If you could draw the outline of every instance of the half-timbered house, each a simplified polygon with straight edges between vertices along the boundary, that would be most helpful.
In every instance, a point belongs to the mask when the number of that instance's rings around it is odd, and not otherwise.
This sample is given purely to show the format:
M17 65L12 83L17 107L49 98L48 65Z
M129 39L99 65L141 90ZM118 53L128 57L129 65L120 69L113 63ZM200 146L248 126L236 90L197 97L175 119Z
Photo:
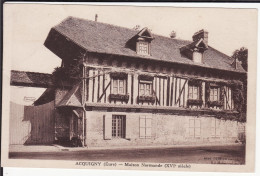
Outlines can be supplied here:
M64 80L66 87L62 83L48 92L55 91L54 95L56 112L55 117L55 140L60 141L73 141L73 139L80 139L84 145L89 147L96 146L134 146L169 145L186 144L190 145L202 143L233 143L239 140L240 133L244 131L244 123L238 121L242 99L241 90L247 75L239 62L209 46L208 39L210 35L206 30L200 30L191 37L191 41L181 40L154 34L146 27L139 31L104 23L71 17L69 17L51 29L44 44L47 48L62 59L61 70L66 70L77 72L76 76L69 75L63 71ZM66 75L69 79L65 80Z

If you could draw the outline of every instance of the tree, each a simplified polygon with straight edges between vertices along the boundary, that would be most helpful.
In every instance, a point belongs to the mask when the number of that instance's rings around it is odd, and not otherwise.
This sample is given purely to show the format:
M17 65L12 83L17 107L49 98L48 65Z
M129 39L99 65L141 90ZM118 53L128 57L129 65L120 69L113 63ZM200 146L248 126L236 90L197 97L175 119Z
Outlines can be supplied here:
M241 48L234 51L232 57L233 58L235 59L236 57L242 64L242 66L247 72L248 68L248 49L244 47L241 47Z

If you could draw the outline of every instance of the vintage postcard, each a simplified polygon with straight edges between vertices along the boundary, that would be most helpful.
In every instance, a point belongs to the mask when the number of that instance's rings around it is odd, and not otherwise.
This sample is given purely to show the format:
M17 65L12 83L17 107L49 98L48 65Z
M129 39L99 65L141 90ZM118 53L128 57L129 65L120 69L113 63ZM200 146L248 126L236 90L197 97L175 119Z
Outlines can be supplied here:
M248 172L253 172L255 165L255 135L257 31L257 9L163 7L78 5L22 4L8 3L4 5L4 36L2 122L2 148L1 153L3 166L72 168L85 169L110 169L180 171Z

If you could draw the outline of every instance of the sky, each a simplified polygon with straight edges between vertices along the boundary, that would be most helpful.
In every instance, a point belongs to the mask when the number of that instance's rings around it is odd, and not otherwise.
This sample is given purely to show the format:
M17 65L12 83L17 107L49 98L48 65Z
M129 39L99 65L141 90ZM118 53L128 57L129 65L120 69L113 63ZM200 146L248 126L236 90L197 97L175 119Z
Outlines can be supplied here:
M98 14L98 21L125 27L132 28L137 25L151 29L153 33L168 37L173 29L177 34L177 39L191 40L194 33L201 29L206 29L209 33L209 45L222 52L230 56L232 55L233 51L242 47L248 47L250 56L250 50L253 46L256 40L257 18L256 10L240 9L214 8L193 8L159 7L118 6L104 6L82 5L65 5L21 4L4 4L4 51L6 54L4 60L8 59L11 63L11 70L29 71L51 73L55 67L60 66L61 60L43 45L44 42L51 28L59 23L67 17L70 16L93 20L95 19L95 14Z

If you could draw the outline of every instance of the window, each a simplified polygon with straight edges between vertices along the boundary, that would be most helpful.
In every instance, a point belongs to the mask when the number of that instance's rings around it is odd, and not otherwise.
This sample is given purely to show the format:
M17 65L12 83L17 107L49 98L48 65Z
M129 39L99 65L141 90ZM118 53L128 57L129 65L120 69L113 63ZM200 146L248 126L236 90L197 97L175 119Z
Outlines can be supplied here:
M126 94L126 80L124 79L113 79L113 94Z
M202 53L194 51L193 54L193 61L196 63L202 63Z
M216 87L211 87L210 90L210 101L219 101L220 99L220 88Z
M139 85L139 95L142 96L151 96L152 94L152 81L146 81L140 80Z
M140 138L151 138L151 133L152 121L151 117L145 116L140 116Z
M126 121L126 117L123 115L113 115L112 118L112 137L115 138L125 138Z
M196 118L192 119L189 119L189 136L192 137L200 137L200 129L201 131L200 126L200 119L195 119Z
M211 136L214 137L219 137L220 135L220 120L218 119L212 118L211 123Z
M199 99L199 87L195 85L189 85L189 99L191 99L195 100Z
M145 55L149 55L149 43L147 42L140 42L139 40L138 45L138 50L137 50L139 54Z

